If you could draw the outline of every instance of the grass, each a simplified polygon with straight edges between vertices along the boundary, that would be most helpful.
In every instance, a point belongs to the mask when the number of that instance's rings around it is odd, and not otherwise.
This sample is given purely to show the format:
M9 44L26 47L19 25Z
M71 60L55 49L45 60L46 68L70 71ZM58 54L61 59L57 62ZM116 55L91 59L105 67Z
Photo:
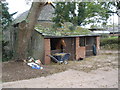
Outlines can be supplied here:
M108 38L110 39L118 39L118 36L112 36L110 37Z

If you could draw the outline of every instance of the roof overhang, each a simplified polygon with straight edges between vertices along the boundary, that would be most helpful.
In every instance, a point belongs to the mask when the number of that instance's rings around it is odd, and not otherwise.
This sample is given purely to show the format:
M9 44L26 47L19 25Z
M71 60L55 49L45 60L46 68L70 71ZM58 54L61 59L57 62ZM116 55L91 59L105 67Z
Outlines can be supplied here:
M44 36L44 38L69 38L82 37L97 37L98 36L99 37L101 35L77 35L65 36L46 36L48 35Z

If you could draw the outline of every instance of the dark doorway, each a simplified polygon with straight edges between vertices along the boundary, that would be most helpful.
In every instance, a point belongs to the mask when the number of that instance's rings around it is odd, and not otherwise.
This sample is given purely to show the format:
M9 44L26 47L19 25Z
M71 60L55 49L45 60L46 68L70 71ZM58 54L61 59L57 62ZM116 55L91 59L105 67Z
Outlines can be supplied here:
M50 38L51 50L56 50L56 47L58 43L60 40L61 39L55 39L57 38L53 39L55 38L51 39Z
M89 56L93 56L93 45L97 44L96 43L95 40L96 42L96 37L86 37L86 57Z
M66 44L63 38L52 38L51 40L50 38L51 48L51 54L57 53L64 52L63 48L67 45Z

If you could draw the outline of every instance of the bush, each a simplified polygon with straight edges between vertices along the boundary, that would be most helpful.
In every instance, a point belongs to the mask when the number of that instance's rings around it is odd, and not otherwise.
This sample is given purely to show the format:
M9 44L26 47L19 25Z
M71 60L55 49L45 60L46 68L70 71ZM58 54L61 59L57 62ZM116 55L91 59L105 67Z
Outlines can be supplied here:
M109 34L101 34L101 38L109 38Z
M6 48L9 43L8 41L2 41L2 61L4 62L5 61L9 61L13 56L13 51L12 51L8 49L6 49Z
M118 49L120 41L118 38L119 37L111 37L109 38L102 38L100 42L100 46L104 49Z

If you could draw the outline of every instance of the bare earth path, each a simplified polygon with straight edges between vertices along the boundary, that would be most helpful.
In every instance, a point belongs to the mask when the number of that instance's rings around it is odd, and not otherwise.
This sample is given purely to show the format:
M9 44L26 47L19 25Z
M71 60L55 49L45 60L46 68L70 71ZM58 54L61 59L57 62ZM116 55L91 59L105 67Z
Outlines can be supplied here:
M59 67L64 68L66 68L66 70L62 72L52 74L45 77L44 76L30 79L17 81L11 82L7 82L3 83L3 88L118 88L118 52L116 51L101 51L99 55L97 56L90 57L85 59L86 60L80 61L70 61L68 65L59 65ZM52 65L55 67L58 67L56 66Z

